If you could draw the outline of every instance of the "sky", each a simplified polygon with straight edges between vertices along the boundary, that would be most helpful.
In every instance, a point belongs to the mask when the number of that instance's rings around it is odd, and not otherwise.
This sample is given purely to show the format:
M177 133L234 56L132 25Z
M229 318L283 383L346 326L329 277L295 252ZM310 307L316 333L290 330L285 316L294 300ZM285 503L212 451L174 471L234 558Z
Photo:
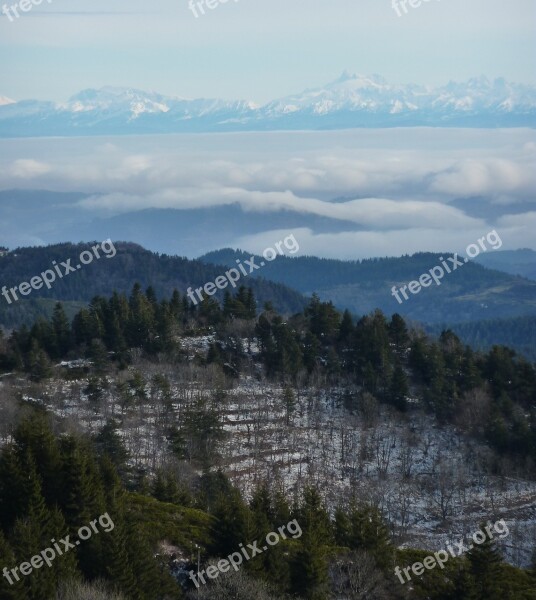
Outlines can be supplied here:
M63 101L80 90L108 85L131 87L189 98L208 97L249 100L260 103L327 83L345 70L365 74L378 73L392 83L444 84L451 80L461 81L473 76L503 77L522 83L536 83L536 2L532 0L423 0L422 5L398 16L389 0L230 0L196 18L185 0L47 0L12 21L0 14L0 95L18 100L29 98ZM16 3L8 0L4 6Z
M462 248L497 227L507 248L536 247L536 202L536 142L534 130L446 130L417 128L397 130L313 132L52 139L0 140L0 190L16 189L82 193L85 197L74 208L74 228L89 218L100 219L104 226L136 209L202 207L238 203L258 221L268 212L289 209L311 217L334 218L349 226L342 234L304 228L300 231L302 252L346 259ZM0 14L0 95L17 100L32 98L62 102L83 89L110 86L131 87L187 98L212 97L249 100L260 104L333 81L345 70L366 75L379 74L392 84L410 83L440 85L483 75L536 85L536 0L428 0L398 16L390 0L208 0L217 7L195 17L186 0L45 0L14 19ZM9 246L46 243L65 234L55 206L43 222L13 219L0 208L0 237ZM267 228L264 232L239 231L224 244L257 251L280 234ZM197 248L176 249L190 256L213 249L208 233ZM161 250L158 233L143 232L151 250ZM345 197L347 204L332 202Z

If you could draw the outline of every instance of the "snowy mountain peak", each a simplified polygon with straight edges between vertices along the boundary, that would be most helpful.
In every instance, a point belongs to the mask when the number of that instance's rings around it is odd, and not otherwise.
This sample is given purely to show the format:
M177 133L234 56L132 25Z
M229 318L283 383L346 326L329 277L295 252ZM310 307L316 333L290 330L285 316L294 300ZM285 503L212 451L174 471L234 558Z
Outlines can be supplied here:
M143 114L165 113L169 112L181 119L189 119L210 114L226 112L239 113L255 110L258 106L245 101L226 101L218 99L197 99L191 100L175 96L165 96L152 91L147 92L139 89L108 86L98 89L86 89L72 96L67 103L58 105L59 109L73 113L91 113L94 117L100 114L123 114L130 120L136 119Z
M375 74L371 75L367 75L352 73L346 70L341 74L342 75L327 86L331 87L343 84L349 85L355 88L365 88L383 86L387 84L386 80L379 75Z
M0 96L0 106L2 106L16 103L16 101L4 96Z
M350 79L353 79L357 77L357 75L350 72L346 69L342 72L342 73L340 77L336 81L342 82L346 81Z
M109 86L98 89L86 89L71 97L67 103L59 106L64 110L75 113L104 111L109 112L129 112L132 119L143 113L164 113L169 112L168 99L161 95L154 92L147 92L131 88L125 88Z

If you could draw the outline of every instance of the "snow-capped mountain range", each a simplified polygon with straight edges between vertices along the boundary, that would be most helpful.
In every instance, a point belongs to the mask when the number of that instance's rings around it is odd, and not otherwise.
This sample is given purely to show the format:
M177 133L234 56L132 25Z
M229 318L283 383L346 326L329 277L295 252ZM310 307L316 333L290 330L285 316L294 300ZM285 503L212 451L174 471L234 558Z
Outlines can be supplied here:
M292 129L338 129L362 127L430 126L453 127L534 127L536 123L536 86L508 83L502 78L491 81L484 77L474 78L462 83L451 82L441 87L414 85L391 85L379 76L363 76L344 72L340 77L324 86L273 101L261 106L245 101L227 101L219 99L186 99L133 89L109 87L84 90L63 103L30 100L14 101L0 95L0 137L160 133Z

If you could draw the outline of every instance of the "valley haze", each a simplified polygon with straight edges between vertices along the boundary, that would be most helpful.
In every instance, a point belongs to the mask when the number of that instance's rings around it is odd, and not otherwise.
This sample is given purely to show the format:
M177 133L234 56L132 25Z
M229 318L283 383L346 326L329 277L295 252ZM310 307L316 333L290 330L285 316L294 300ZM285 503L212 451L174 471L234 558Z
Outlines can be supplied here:
M536 248L534 233L536 229L536 137L533 129L392 128L317 132L248 132L236 133L16 139L0 139L0 233L4 245L12 247L96 239L133 240L151 250L194 257L226 246L259 253L290 228L300 240L300 254L346 259L400 255L422 251L445 252L462 251L469 243L496 228L507 249Z

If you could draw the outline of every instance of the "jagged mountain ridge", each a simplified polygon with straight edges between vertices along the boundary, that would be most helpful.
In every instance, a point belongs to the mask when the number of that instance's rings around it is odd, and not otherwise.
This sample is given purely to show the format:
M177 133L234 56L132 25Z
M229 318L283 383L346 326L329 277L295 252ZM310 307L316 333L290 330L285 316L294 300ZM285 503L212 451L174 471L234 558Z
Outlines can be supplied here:
M83 90L64 103L30 100L0 102L0 136L7 137L52 135L160 133L292 129L337 129L358 127L431 126L496 127L519 126L533 127L536 122L536 86L511 83L502 78L491 81L485 77L474 78L462 83L451 82L439 87L416 85L393 85L376 75L370 77L344 72L340 77L325 85L269 102L262 106L244 100L188 99L129 88L107 87Z

